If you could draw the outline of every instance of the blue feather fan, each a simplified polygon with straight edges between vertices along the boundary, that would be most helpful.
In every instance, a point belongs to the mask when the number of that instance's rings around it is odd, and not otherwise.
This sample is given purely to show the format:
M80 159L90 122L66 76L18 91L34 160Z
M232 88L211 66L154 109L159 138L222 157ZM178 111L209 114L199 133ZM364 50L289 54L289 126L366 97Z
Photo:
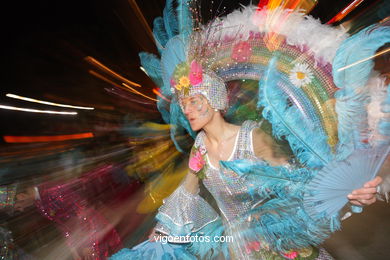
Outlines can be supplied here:
M335 161L330 163L319 172L307 186L307 192L305 196L304 202L306 210L310 215L314 219L324 215L329 216L333 216L343 208L348 202L347 195L356 189L363 187L364 183L370 180L376 175L387 156L390 150L390 146L382 146L374 148L359 150L355 150L345 161Z

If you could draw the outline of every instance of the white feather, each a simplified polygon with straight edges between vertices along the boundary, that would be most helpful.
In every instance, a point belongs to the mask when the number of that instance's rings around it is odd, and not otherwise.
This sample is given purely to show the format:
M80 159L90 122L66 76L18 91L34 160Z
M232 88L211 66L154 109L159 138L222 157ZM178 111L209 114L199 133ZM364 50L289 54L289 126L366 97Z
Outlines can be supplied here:
M346 39L348 35L342 27L337 28L322 24L317 20L312 17L304 15L301 11L293 11L285 9L277 8L273 10L262 9L261 11L257 11L257 7L253 6L249 6L233 12L225 17L216 19L210 24L204 27L204 39L215 41L231 38L238 40L245 40L249 38L251 32L255 32L265 33L274 32L286 37L288 44L296 46L302 49L305 47L309 52L315 56L316 60L331 63L335 55L337 49L342 41Z
M387 87L385 84L385 79L380 77L375 73L370 79L367 84L368 89L370 94L370 101L367 106L368 122L368 140L370 144L375 146L377 143L385 140L389 138L389 137L384 136L379 133L378 125L380 120L385 118L390 119L390 113L384 113L381 108L381 107L387 96Z

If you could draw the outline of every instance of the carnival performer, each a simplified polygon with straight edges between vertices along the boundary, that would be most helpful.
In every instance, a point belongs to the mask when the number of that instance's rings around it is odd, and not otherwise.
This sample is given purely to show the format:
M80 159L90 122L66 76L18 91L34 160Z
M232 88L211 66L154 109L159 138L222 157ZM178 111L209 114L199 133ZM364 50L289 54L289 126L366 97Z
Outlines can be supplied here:
M316 249L331 233L340 227L340 219L350 216L350 211L357 212L364 206L374 203L381 177L373 177L370 167L363 174L370 176L363 182L342 183L353 188L344 195L331 187L339 181L321 182L322 178L329 177L332 170L340 177L351 176L352 180L360 178L346 161L363 160L370 152L381 155L372 159L376 168L381 165L388 152L387 138L384 145L377 140L378 134L362 137L366 130L361 122L350 121L350 117L366 119L364 101L360 102L356 95L366 95L362 89L370 76L370 68L357 86L349 81L354 78L346 72L332 75L332 69L352 63L339 57L351 50L345 32L327 27L300 13L279 9L273 10L248 8L229 14L225 19L217 19L206 26L193 26L187 1L178 1L176 27L174 22L165 16L172 10L172 1L168 1L164 16L155 20L155 34L162 60L150 54L140 53L141 62L151 78L161 86L162 93L171 99L159 99L158 107L165 121L171 123L171 138L180 151L180 146L176 138L180 128L186 129L195 139L189 158L189 171L183 181L158 210L157 223L149 240L131 249L124 249L113 255L111 259L326 259L333 259L323 248ZM231 124L225 119L237 110L236 98L227 90L225 82L244 79L259 80L257 109L262 109L263 119L256 121L246 120L240 125ZM378 35L386 34L371 48L373 53L390 36L388 30L371 28L357 36L365 40L365 33L371 33L370 42ZM271 122L274 137L288 140L293 156L289 156L262 127L265 121ZM198 193L201 181L217 204L217 210ZM344 207L337 206L335 211L328 210L328 206L317 209L336 196ZM231 237L233 241L227 242L213 239L222 235ZM323 42L313 41L315 35L321 36ZM187 237L168 241L163 237ZM370 134L377 130L375 124L370 126ZM338 47L344 52L336 55ZM293 34L294 27L301 35ZM198 237L210 238L202 241ZM380 129L380 134L388 134Z
M283 259L295 254L303 259L333 259L324 249L307 248L294 250L279 256L268 248L270 247L262 241L239 241L242 231L241 229L237 234L235 229L242 228L244 224L236 225L243 218L247 218L250 224L250 210L265 202L266 198L253 198L247 191L249 184L243 182L236 173L220 168L220 161L230 161L242 159L253 160L260 160L265 165L290 167L288 162L289 158L285 156L273 139L259 128L258 124L253 121L246 121L240 126L228 123L224 120L222 112L227 109L228 103L225 85L222 80L210 72L203 74L203 83L198 86L190 86L187 94L183 90L175 90L181 109L190 123L192 130L199 131L194 144L189 161L189 172L182 183L172 195L166 199L157 216L158 222L150 237L154 242L145 243L162 243L155 239L161 235L185 236L197 233L207 235L207 230L213 234L212 228L216 228L215 224L222 221L226 227L226 235L233 235L233 241L226 253L231 259ZM381 177L376 177L361 188L354 191L349 197L351 204L360 205L369 205L375 202L376 188L381 183ZM124 250L115 255L110 259L139 259L149 256L140 248L133 251ZM220 215L203 199L198 194L201 180L217 202ZM211 259L210 251L202 256L202 259ZM158 259L164 255L149 255L154 259ZM215 253L219 251L215 249Z

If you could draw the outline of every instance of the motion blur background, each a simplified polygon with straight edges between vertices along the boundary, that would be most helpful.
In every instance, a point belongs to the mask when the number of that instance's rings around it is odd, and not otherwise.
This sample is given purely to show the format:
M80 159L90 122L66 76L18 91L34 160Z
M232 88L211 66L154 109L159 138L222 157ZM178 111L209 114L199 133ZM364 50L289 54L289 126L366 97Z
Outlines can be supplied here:
M0 186L15 186L23 211L5 210L0 213L1 228L13 237L13 244L24 256L39 259L74 259L78 253L70 252L66 243L66 228L58 227L62 221L54 219L64 204L57 205L55 211L47 213L53 218L44 216L43 209L37 203L36 191L53 191L53 187L67 186L56 195L66 193L71 201L78 200L83 207L92 209L115 227L124 246L131 246L143 240L144 236L153 225L154 211L183 175L186 155L177 152L170 140L169 129L164 123L156 107L156 100L159 90L141 69L138 54L142 51L158 54L152 35L153 19L162 15L165 0L77 0L60 1L38 0L34 1L5 1L2 5L2 61L0 93ZM388 237L390 233L390 207L383 202L379 202L344 222L343 230L335 233L325 246L336 259L388 259L390 252ZM390 2L385 0L360 1L342 0L320 0L309 13L323 22L343 26L352 33L366 26L380 21L390 15ZM257 5L259 1L201 1L204 22L216 16L222 16L243 5L253 4ZM333 19L352 2L356 3L350 13L338 21ZM20 100L24 97L77 107L66 107ZM171 170L177 172L162 184L160 176ZM191 139L184 135L181 141L190 148ZM390 65L385 63L379 70L388 73ZM31 111L9 110L13 108L36 109ZM54 112L42 114L42 110ZM76 190L78 195L70 195Z

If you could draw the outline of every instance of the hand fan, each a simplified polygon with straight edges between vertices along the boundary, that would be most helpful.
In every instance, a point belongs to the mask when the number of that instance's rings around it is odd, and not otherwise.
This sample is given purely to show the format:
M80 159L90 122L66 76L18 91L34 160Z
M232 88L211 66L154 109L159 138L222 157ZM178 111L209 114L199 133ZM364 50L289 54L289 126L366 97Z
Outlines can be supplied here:
M363 187L364 183L372 179L378 173L390 150L390 146L380 146L375 148L355 150L346 160L340 161L333 161L326 166L308 183L307 190L304 197L304 201L305 209L313 219L324 216L329 217L333 216L345 206L348 201L347 195L356 189Z

